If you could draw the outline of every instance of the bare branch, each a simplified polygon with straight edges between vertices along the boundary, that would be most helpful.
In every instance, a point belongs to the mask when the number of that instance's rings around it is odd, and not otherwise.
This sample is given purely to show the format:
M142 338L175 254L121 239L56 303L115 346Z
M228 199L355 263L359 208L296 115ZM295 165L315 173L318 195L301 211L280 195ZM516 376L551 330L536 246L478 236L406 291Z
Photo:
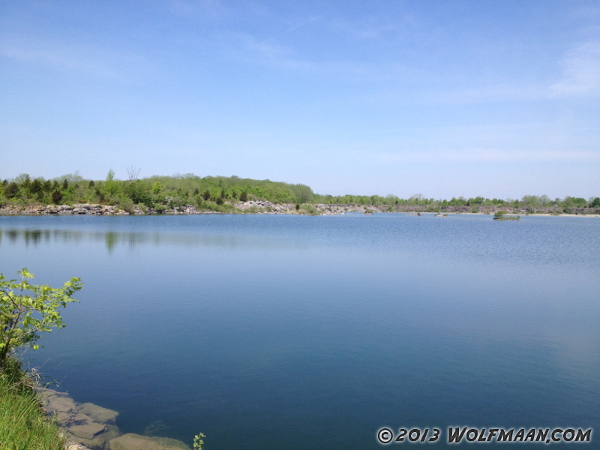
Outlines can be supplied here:
M126 169L127 171L129 181L133 181L138 179L139 173L141 172L141 168L136 167L132 165Z

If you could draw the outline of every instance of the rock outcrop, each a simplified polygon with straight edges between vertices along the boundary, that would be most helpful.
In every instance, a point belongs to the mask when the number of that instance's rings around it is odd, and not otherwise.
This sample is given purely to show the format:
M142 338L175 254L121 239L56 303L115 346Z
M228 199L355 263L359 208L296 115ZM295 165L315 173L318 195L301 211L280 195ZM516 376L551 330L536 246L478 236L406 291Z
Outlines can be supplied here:
M493 214L501 210L509 214L519 214L524 215L529 213L546 214L600 215L600 208L572 208L566 212L563 208L554 207L550 208L537 208L529 211L525 208L515 208L508 206L449 206L413 205L354 205L332 204L313 204L303 205L296 211L296 204L276 204L268 201L256 200L233 203L234 213L330 215L337 215L349 212L360 212L364 213L377 212L417 212L466 213ZM159 214L156 209L136 205L130 207L126 210L117 206L93 204L78 204L74 205L36 205L22 206L8 205L0 208L0 215L134 215ZM161 209L162 214L214 214L214 211L199 210L194 206L189 204L184 206Z
M0 214L7 215L128 215L129 213L115 206L110 205L88 204L78 204L74 205L33 205L22 207L11 205L0 208ZM141 210L137 209L135 213L144 214Z

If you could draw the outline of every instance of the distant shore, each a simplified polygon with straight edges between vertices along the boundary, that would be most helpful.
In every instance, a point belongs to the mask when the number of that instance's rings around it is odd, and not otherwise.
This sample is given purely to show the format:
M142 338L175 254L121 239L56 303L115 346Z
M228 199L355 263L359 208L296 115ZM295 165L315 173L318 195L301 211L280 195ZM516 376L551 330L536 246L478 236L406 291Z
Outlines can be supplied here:
M377 205L309 204L274 203L268 201L252 200L251 201L231 203L231 214L283 214L306 215L339 215L347 213L384 213L448 214L485 215L494 214L499 211L503 211L507 214L546 216L581 217L600 217L600 208L585 208L571 209L570 213L566 213L560 208L539 208L532 212L524 208L502 207L478 207L476 212L469 206L450 206L433 209L425 205ZM21 206L11 205L0 208L0 215L8 216L23 215L141 215L164 214L170 215L193 214L215 214L215 212L199 209L191 204L158 211L152 208L141 208L137 205L127 211L119 206L96 204L35 205Z

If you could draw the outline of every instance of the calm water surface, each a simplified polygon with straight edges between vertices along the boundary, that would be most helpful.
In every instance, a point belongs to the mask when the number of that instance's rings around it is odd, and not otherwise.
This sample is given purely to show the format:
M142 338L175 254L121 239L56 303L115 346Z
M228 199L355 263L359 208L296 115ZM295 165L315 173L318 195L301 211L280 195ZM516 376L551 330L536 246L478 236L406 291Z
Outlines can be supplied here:
M80 276L86 285L63 315L68 327L42 337L43 350L26 354L32 365L39 365L79 402L92 402L120 412L118 424L123 432L143 433L151 428L190 444L194 434L205 432L207 449L380 449L374 436L380 427L446 427L453 424L480 427L595 427L594 443L583 447L600 449L600 218L524 217L520 222L495 222L488 216L420 217L390 214L323 217L228 215L113 217L0 217L0 272L12 277L25 265L36 275L36 282L59 285L72 276Z

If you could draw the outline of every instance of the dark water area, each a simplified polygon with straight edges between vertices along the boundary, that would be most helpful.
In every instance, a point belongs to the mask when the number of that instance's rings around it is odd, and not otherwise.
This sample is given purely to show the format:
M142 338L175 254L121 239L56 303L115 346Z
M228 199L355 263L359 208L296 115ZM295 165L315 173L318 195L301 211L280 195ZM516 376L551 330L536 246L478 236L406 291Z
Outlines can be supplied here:
M312 217L253 215L144 216L136 217L0 217L0 272L13 279L24 265L36 275L34 282L58 286L74 275L82 278L85 287L63 313L67 328L42 336L43 349L23 355L32 364L59 381L74 399L119 411L118 424L123 432L143 433L151 427L191 445L194 434L205 432L206 449L380 449L376 436L378 428L441 428L440 447L445 447L447 426L463 425L480 428L594 428L593 442L577 448L600 448L600 218L524 217L519 222L496 222L489 216L459 215L442 218L377 214ZM541 444L514 445L509 448L537 448ZM553 444L550 448L572 448L575 444ZM487 445L467 444L466 448L491 448Z

